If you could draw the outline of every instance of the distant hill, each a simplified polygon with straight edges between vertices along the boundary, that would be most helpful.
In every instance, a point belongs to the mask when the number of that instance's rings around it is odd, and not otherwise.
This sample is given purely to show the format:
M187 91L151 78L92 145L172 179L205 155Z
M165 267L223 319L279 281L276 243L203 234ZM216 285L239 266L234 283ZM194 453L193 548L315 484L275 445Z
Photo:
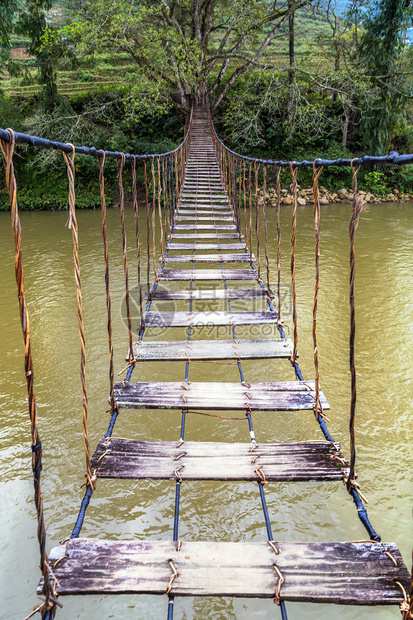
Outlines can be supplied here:
M347 8L348 4L348 0L336 0L336 9L337 13L341 14L344 13Z

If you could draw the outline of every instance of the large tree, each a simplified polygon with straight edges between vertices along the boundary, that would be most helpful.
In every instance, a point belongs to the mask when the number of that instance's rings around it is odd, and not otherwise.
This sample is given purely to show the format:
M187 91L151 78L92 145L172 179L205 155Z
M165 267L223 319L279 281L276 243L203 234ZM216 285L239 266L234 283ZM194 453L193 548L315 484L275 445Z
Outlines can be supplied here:
M375 110L365 119L364 126L367 145L371 152L382 154L388 150L395 130L403 117L407 98L411 96L411 88L407 82L403 67L404 36L407 25L411 17L411 0L376 0L364 17L363 22L365 30L360 43L360 58L371 78L373 84L379 93Z
M128 52L142 75L157 90L161 89L170 96L175 90L179 95L179 102L185 108L189 107L187 96L190 92L197 101L202 101L209 95L217 107L229 90L241 76L259 63L268 47L293 13L314 0L143 0L137 3L126 0L90 0L82 11L80 20L73 24L71 31L75 39L88 49L108 49Z

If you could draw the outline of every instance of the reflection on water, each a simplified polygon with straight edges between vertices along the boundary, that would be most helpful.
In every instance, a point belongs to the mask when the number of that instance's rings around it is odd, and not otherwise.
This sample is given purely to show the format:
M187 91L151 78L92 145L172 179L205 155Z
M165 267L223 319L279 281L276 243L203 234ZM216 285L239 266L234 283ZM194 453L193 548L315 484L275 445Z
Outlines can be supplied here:
M386 541L396 541L408 563L412 545L411 412L412 406L413 297L412 204L376 206L363 215L356 236L357 268L356 296L357 306L356 360L358 375L357 432L358 478L369 501L369 512L373 525ZM23 213L22 218L25 280L32 330L36 391L44 453L43 485L49 548L71 532L82 494L84 464L82 441L78 334L70 232L65 227L66 213ZM14 253L8 214L0 213L0 261L3 293L0 300L1 443L2 472L0 505L2 562L0 572L0 593L5 617L25 617L36 603L34 593L39 574L35 516L31 482L29 428L23 367L23 351L14 278ZM329 206L322 209L321 278L318 331L322 388L331 405L331 433L348 455L349 376L348 367L348 290L349 258L348 235L349 206ZM265 488L275 539L301 541L358 540L366 537L349 496L340 483L270 483ZM85 536L157 540L171 538L174 503L174 482L100 481L91 503L83 531ZM103 258L99 212L79 212L81 266L87 346L87 378L90 418L89 434L92 448L107 429L108 361ZM256 483L185 483L182 487L180 537L185 540L265 540L266 534ZM297 265L300 364L306 378L312 378L312 300L314 292L314 234L311 209L305 208L298 212ZM166 618L166 597L122 596L118 597L72 597L65 599L59 618ZM175 616L185 618L274 618L279 613L271 601L203 599L177 599ZM116 371L124 368L128 334L121 314L124 287L118 210L109 210L108 217ZM122 410L114 431L117 436L170 441L179 437L180 412ZM321 438L312 412L286 414L261 412L253 417L258 441L288 441ZM185 439L207 441L248 441L247 424L194 415L188 417ZM338 612L343 619L399 618L398 608L363 609L289 603L289 618L327 619ZM289 361L260 360L243 362L246 381L285 380L293 377ZM182 380L183 364L150 363L134 371L135 380ZM190 379L238 381L234 365L191 364ZM290 212L282 211L283 275L287 332L291 326L288 310ZM127 213L131 285L136 277L132 213ZM275 213L270 210L271 270L276 275ZM160 341L171 336L160 329L147 337ZM237 329L238 337L258 337L247 327ZM204 300L193 306L194 311L210 309ZM177 328L171 338L185 338L185 331ZM236 302L232 310L246 310L245 302ZM186 301L167 309L187 310ZM211 328L205 327L199 337L211 337ZM213 307L224 311L223 301Z

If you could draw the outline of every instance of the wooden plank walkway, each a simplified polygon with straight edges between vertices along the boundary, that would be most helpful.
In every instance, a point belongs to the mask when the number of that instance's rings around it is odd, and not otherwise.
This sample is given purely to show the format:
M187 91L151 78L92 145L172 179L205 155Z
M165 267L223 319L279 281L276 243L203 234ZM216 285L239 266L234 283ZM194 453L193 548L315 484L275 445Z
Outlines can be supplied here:
M185 181L168 239L165 263L186 262L195 264L192 269L159 269L157 282L147 300L161 306L144 313L145 337L153 326L165 328L165 340L161 342L142 341L132 346L136 362L185 362L186 381L142 382L117 382L114 387L115 402L120 409L175 409L183 411L183 424L187 412L240 411L243 415L258 411L279 412L308 411L312 417L315 398L315 382L296 381L247 383L241 368L241 360L291 358L294 344L287 338L236 339L235 326L243 325L277 326L277 316L270 302L273 295L260 281L252 263L247 270L245 263L256 261L246 244L226 195L213 149L205 110L195 110ZM338 542L317 543L255 542L101 540L76 538L52 550L50 557L54 590L58 594L169 594L173 596L226 596L274 598L279 587L282 601L315 602L360 605L400 604L404 600L399 583L410 592L410 575L394 543ZM328 441L256 444L252 428L245 427L251 441L243 443L148 441L112 437L100 439L92 459L92 468L101 485L103 479L147 479L176 481L176 498L182 482L204 480L258 482L263 495L263 483L277 481L341 481L348 472L348 464L338 445ZM188 379L190 361L213 362L232 359L240 369L240 382L222 382L193 382ZM200 340L201 331L192 328L205 326L231 326L233 340ZM231 300L242 300L253 305L256 300L269 302L269 310L231 311ZM192 301L228 302L228 310L192 311ZM167 340L168 328L188 327L188 340ZM162 311L162 302L189 301L188 311ZM161 287L180 280L191 284L176 290ZM320 397L323 410L330 408L322 391ZM240 288L228 288L227 281L240 281ZM201 263L217 263L217 269L205 268ZM212 287L197 288L197 282L208 282ZM266 378L272 378L273 370L269 366ZM235 263L234 268L227 268L224 263Z
M175 596L223 596L273 598L279 581L275 564L285 580L281 589L283 601L337 603L355 605L374 605L398 604L402 602L401 590L395 582L399 581L409 591L409 575L395 544L353 543L298 543L276 542L277 556L270 544L263 542L180 542L179 552L175 541L102 540L78 538L52 550L50 559L56 579L55 586L57 594L111 594L115 593L166 594L174 569L178 576L172 581L171 594ZM396 560L396 568L387 553Z

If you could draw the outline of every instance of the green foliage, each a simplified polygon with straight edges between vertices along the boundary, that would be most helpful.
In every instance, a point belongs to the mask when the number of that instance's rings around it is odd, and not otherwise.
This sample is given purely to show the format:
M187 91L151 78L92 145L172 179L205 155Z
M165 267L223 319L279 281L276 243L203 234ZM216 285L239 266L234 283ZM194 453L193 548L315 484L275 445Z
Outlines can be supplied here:
M388 184L391 187L397 188L401 191L413 194L413 165L407 165L391 169L392 170L387 171L387 175L389 179Z
M387 190L386 181L386 174L377 170L371 170L373 171L365 172L362 176L361 182L361 186L366 190L372 193L377 195L381 195L385 194Z

